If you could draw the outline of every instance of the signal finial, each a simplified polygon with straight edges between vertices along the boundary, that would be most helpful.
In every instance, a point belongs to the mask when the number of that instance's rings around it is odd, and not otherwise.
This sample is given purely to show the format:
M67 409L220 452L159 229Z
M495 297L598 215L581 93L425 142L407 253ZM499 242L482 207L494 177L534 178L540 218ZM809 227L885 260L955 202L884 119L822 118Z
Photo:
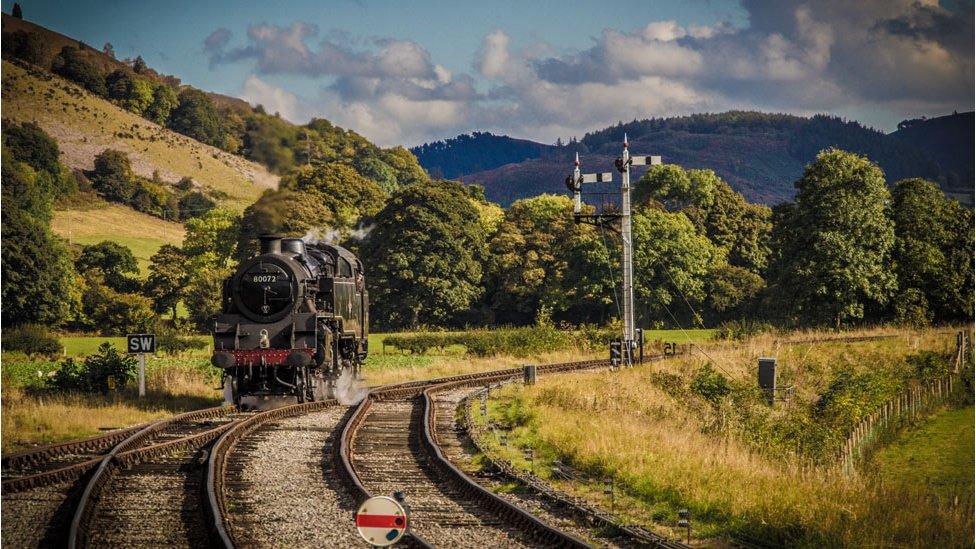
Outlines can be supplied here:
M576 152L575 157L574 165L578 167L580 164L579 156L578 152Z
M624 139L623 144L624 148L628 148L628 140L626 132L624 135Z

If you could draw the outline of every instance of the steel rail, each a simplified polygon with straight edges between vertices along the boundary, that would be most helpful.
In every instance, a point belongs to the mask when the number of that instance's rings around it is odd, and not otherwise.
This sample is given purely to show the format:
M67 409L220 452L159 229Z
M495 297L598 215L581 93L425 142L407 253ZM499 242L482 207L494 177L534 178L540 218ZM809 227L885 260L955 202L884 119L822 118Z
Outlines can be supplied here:
M424 408L423 437L422 441L428 454L433 457L435 465L448 481L465 494L480 502L483 506L498 516L503 518L510 524L518 525L519 529L530 533L535 542L554 547L585 548L588 544L573 535L546 524L538 518L501 497L484 488L455 466L443 453L437 440L436 429L436 408L433 393L470 385L472 381L456 381L433 386L425 390L422 395Z
M97 505L103 488L110 483L115 474L123 467L130 467L162 452L169 451L179 448L205 444L230 427L230 422L226 425L164 443L139 448L139 446L167 427L181 422L214 417L232 412L234 407L221 406L181 414L154 422L132 434L114 447L101 461L86 485L74 512L69 531L68 548L73 549L87 546L88 530L95 514Z
M204 512L215 543L224 547L246 546L246 543L236 544L229 530L224 495L224 478L228 458L240 440L270 421L296 416L325 409L339 404L335 398L329 400L290 405L261 412L238 422L232 427L226 430L214 444L208 457L206 477L206 496L204 500Z

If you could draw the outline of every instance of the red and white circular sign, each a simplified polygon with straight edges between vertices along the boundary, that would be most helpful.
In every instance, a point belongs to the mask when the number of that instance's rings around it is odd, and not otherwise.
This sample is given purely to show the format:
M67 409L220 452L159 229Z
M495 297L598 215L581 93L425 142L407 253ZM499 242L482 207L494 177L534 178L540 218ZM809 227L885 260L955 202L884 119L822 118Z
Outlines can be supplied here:
M374 546L389 546L400 540L406 532L408 525L408 520L406 512L402 506L392 498L384 496L375 496L365 501L359 508L356 514L356 526L363 539Z

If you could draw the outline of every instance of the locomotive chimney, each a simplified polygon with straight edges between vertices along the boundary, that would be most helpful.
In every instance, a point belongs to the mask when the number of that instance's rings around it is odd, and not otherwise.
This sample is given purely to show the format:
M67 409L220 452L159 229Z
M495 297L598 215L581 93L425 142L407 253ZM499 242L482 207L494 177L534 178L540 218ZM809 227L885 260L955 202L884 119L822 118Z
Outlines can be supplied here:
M281 236L266 234L260 236L260 248L261 254L281 254Z

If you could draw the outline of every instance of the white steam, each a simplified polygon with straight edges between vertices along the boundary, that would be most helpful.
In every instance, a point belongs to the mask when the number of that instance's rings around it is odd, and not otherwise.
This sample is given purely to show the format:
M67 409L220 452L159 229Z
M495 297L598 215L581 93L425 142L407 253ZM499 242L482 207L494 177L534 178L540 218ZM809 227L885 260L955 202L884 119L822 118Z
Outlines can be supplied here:
M306 244L339 244L342 240L349 239L360 241L366 238L376 225L373 224L362 226L358 226L354 229L336 229L328 227L316 227L310 228L302 238Z
M368 393L368 389L358 381L353 373L352 368L344 368L340 376L335 383L335 398L343 405L354 405L359 403Z

